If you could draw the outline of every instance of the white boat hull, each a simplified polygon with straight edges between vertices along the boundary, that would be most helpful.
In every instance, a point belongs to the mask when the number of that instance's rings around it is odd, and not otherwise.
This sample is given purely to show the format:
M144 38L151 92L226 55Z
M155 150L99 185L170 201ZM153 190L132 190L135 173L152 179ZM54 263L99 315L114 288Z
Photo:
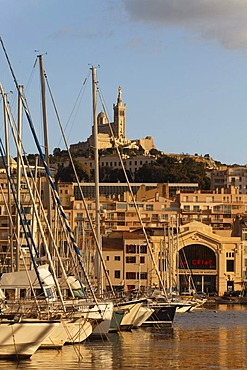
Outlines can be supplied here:
M100 324L95 327L93 331L92 336L100 336L108 334L109 332L111 322L113 313L113 309L114 307L112 302L107 302L109 303L100 303L96 305L95 306L96 311L93 309L89 311L88 317L94 319L101 319L103 320ZM99 308L101 312L99 314Z
M133 322L133 328L137 328L141 326L152 314L154 311L155 310L151 308L146 306L141 306L138 312L137 313L135 318Z
M17 359L24 358L30 358L36 351L40 346L43 340L52 332L55 327L60 324L57 322L36 321L30 320L27 320L18 322L2 321L0 323L0 357L17 358Z
M66 343L72 344L76 343L80 343L84 341L92 334L93 328L92 324L91 324L90 320L83 318L77 318L75 319L67 320L63 320L63 324L65 331L67 335Z
M66 329L65 331L65 325L63 321L61 321L59 325L53 329L51 333L45 338L41 344L40 348L61 348L65 343L68 337L68 333Z
M121 322L120 326L120 330L124 331L127 330L131 330L132 326L133 328L133 323L135 319L136 315L140 308L143 304L143 300L141 301L131 301L122 303L118 305L118 308L124 309L126 311Z

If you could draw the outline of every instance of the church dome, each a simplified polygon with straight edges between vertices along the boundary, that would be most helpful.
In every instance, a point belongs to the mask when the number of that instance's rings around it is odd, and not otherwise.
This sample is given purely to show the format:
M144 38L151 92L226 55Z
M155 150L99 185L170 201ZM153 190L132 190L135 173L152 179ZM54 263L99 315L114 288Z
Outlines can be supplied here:
M103 111L98 114L98 118L105 118L106 116L106 115Z
M107 123L107 117L106 115L103 111L99 113L97 119L98 119L98 123L100 124L104 124Z

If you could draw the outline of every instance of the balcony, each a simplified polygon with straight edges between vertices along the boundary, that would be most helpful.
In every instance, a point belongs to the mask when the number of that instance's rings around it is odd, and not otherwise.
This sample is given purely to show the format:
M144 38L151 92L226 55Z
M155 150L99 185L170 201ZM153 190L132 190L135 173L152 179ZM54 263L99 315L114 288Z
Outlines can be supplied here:
M191 210L187 209L189 210L185 209L181 209L181 213L184 214L195 214L202 213L202 210L200 209L196 210L198 209L191 209L193 210L189 209Z

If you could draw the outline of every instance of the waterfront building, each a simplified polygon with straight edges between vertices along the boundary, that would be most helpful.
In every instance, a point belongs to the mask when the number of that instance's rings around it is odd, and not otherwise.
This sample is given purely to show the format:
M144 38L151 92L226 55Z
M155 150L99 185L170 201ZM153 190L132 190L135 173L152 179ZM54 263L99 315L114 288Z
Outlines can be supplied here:
M115 232L103 238L103 256L112 285L116 292L125 291L132 291L136 290L141 291L146 291L148 286L152 283L152 275L153 267L151 261L150 255L148 252L147 244L143 235L127 232ZM109 289L107 281L105 281L104 285L106 289Z
M217 293L222 296L226 291L242 290L244 286L244 280L242 276L242 241L240 237L226 237L215 234L210 226L195 221L181 227L178 234L173 234L171 230L156 235L149 232L149 241L161 277L167 291L192 292ZM150 288L159 287L159 281L157 271L151 260L146 241L140 230L136 233L114 233L103 239L103 254L105 263L113 285L116 291L126 290L133 291L139 290L146 291ZM105 286L107 290L107 281Z
M142 184L134 190L136 203L139 213L139 217L130 195L123 184L114 184L125 190L121 192L119 188L100 198L101 212L101 232L103 236L103 254L106 266L116 289L137 289L141 286L144 290L159 283L154 267L150 267L150 260L146 259L142 265L138 262L140 257L139 252L140 245L147 244L142 231L143 226L148 232L148 239L155 257L156 262L167 289L174 288L181 290L192 286L192 280L194 280L197 290L207 292L217 291L221 294L228 290L240 290L244 283L243 251L241 235L232 235L233 223L239 212L246 212L247 199L231 187L231 192L207 192L178 190L176 195L169 197L169 184L156 184L156 187ZM87 238L91 240L90 245L94 245L89 221L82 202L75 189L77 185L59 183L58 193L68 201L66 211L74 229L78 228L79 223ZM93 223L95 222L95 206L94 193L87 198L87 208ZM127 247L130 244L134 246L131 255L127 255ZM142 279L139 278L138 269L141 265ZM188 278L191 273L193 278Z
M179 280L178 282L180 291L186 290L189 286L199 292L211 293L216 292L221 296L227 291L242 290L244 286L242 272L242 258L243 254L242 247L242 241L240 237L233 237L217 235L211 227L199 222L195 221L182 226L181 225L179 234L174 237L175 245L178 245L179 261L177 273L179 274ZM176 257L174 254L174 266L176 265L175 262Z
M197 289L206 292L218 291L220 295L229 290L239 290L244 286L246 279L247 254L245 229L243 227L240 233L233 232L233 225L239 215L244 219L247 212L247 195L239 193L238 189L232 187L227 190L207 192L199 191L196 184L132 184L135 198L135 203L128 190L127 184L101 184L100 206L101 233L103 237L103 257L115 289L147 289L160 283L152 265L142 227L147 231L148 239L160 273L168 289L178 289L182 291L192 285L188 277L191 273ZM83 194L86 193L86 210L76 183L60 183L58 185L58 192L71 227L75 233L79 246L83 253L90 277L94 279L94 261L96 248L91 227L95 225L96 216L95 205L94 184L81 183ZM13 241L14 248L10 251L12 233L6 204L3 195L0 198L0 254L3 271L8 271L15 268L12 254L16 252L16 240ZM26 215L34 234L38 239L37 227L34 222L31 200L24 181L21 186L21 199ZM4 172L1 176L1 186L6 197L8 192L7 180ZM22 242L20 250L28 255L27 244ZM43 177L38 179L40 192L43 193ZM13 198L11 198L13 221L16 214ZM53 223L56 211L53 208ZM104 288L107 289L107 283L104 279ZM20 240L24 236L21 229ZM45 219L41 214L42 223ZM61 240L66 245L66 239Z

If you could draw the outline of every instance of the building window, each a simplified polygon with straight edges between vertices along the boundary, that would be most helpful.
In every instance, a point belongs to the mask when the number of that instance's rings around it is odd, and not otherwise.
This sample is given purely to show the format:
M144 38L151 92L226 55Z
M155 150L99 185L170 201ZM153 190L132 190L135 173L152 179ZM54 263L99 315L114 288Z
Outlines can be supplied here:
M114 277L117 279L121 278L120 277L120 270L115 270L114 273Z
M158 221L159 217L158 219L158 214L152 214L152 221Z
M226 262L226 271L229 272L234 272L234 260L232 259L227 259Z
M140 275L140 279L143 280L147 280L147 272L141 272Z
M136 253L136 245L126 245L126 253Z
M140 263L143 264L145 263L145 258L146 257L142 256L140 258Z
M30 214L31 212L31 207L24 207L23 209L23 213L26 214Z
M140 245L139 247L140 253L146 254L147 252L147 245Z
M168 221L168 214L161 214L161 220L164 221ZM163 206L162 205L162 207L163 207Z
M136 272L126 272L126 279L130 279L128 280L132 279L136 279Z
M120 261L120 256L114 256L114 260L116 261Z
M106 260L109 261L109 256L106 256Z
M186 268L194 270L194 269L198 269L209 270L209 269L214 270L216 269L216 256L214 252L209 248L201 245L199 244L194 244L186 246L179 251L179 269L183 269Z
M226 257L234 258L234 252L226 252Z
M146 210L149 211L153 211L153 205L151 204L147 204L146 206Z
M129 256L131 257L126 257L126 263L136 263L136 257L134 256Z
M81 213L77 213L77 219L78 221L82 221L83 219L83 214Z

